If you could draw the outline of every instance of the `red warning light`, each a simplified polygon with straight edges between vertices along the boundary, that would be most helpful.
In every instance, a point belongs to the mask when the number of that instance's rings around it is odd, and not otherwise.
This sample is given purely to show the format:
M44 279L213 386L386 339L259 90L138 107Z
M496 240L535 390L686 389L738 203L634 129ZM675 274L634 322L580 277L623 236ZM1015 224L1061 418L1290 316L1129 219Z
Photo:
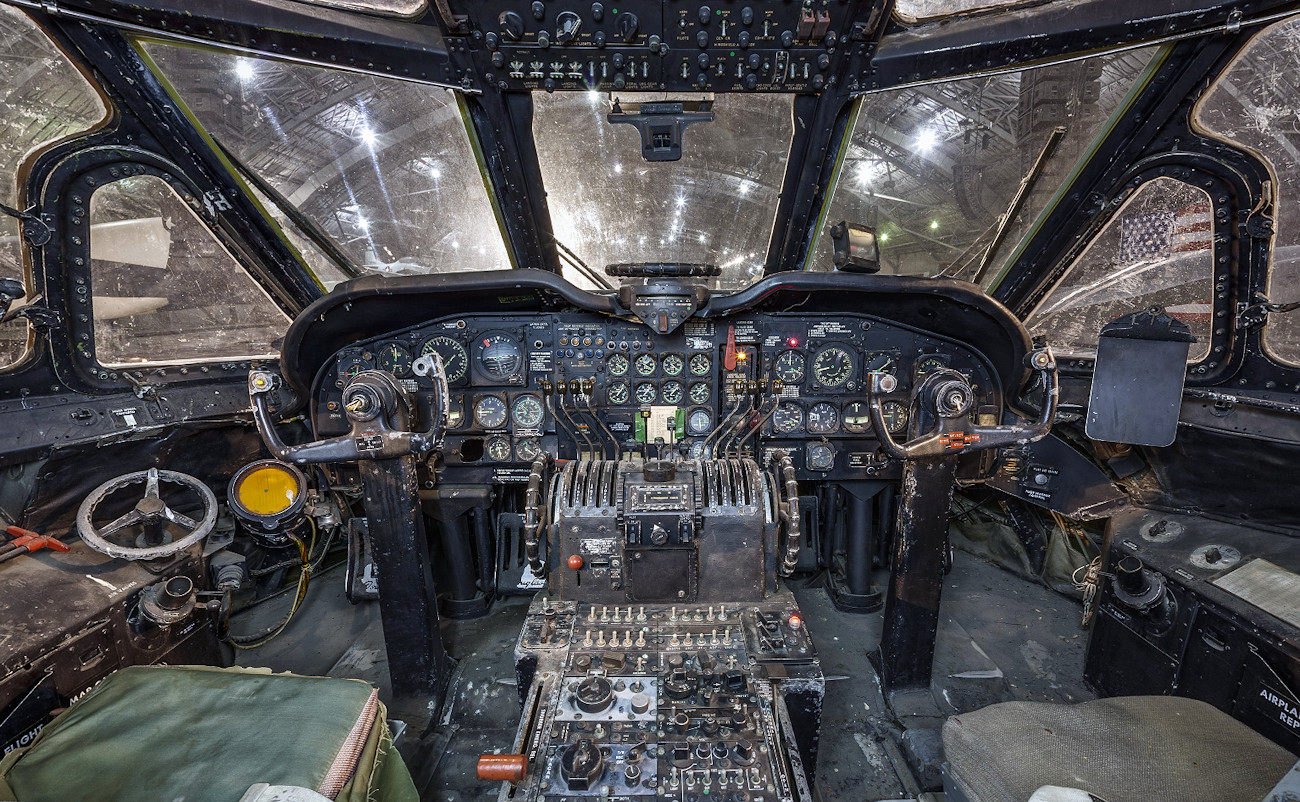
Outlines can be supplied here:
M799 339L796 337L791 337L786 340L788 348L797 348L800 343Z
M791 614L787 622L792 630L797 630L801 629L803 622L802 617L798 614Z

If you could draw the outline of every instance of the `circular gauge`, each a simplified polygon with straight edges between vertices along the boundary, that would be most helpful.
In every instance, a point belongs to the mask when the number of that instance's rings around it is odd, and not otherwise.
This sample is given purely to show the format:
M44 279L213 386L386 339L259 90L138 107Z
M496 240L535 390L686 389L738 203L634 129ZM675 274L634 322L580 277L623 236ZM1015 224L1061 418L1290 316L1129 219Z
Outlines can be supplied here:
M872 354L868 356L866 367L866 372L877 372L894 373L897 366L897 359L893 354L881 352Z
M820 349L815 356L812 364L813 378L824 387L831 388L841 387L853 377L854 369L853 360L849 352L843 347L832 345Z
M636 385L635 392L636 401L641 404L650 404L654 403L657 397L657 391L655 385L649 382L643 382Z
M706 376L710 371L712 366L711 357L705 353L698 353L691 356L688 363L690 373L695 376Z
M541 452L542 448L540 439L535 437L525 437L515 441L514 451L516 458L521 461L533 461Z
M805 457L806 466L809 470L826 471L833 469L835 452L832 446L823 442L808 444Z
M338 374L341 380L345 382L349 381L354 378L362 372L371 368L372 366L369 360L359 355L354 354L340 359L338 370Z
M807 431L812 434L829 434L835 432L839 426L839 412L834 404L827 402L820 402L815 404L808 410L807 421Z
M868 405L863 402L852 402L844 407L842 425L845 431L854 434L862 434L871 431L871 419Z
M634 363L635 371L638 376L650 376L655 372L656 362L654 355L646 353L636 356Z
M778 355L774 364L774 370L776 377L786 384L791 385L801 383L805 377L806 362L804 356L796 351L787 350Z
M680 404L683 400L685 396L685 389L681 382L677 381L666 381L661 388L661 395L662 399L665 404L674 405Z
M627 383L622 381L616 381L608 384L606 388L606 396L609 403L617 405L627 404L630 394L629 388Z
M778 433L787 434L795 432L803 425L804 410L796 404L786 402L780 404L773 415L772 420L773 430Z
M694 404L704 404L708 402L711 395L711 389L708 383L704 382L697 382L692 384L689 389L689 395L690 401Z
M615 352L610 355L607 361L607 367L610 374L614 376L623 376L627 374L630 367L630 360L627 355L619 352Z
M946 360L943 356L931 355L919 359L916 364L915 370L918 375L933 372L947 367Z
M522 353L518 344L505 334L495 333L482 336L475 343L476 358L481 368L488 377L501 381L513 379L521 369L523 362Z
M507 410L505 402L497 396L484 396L476 401L474 409L475 420L480 427L488 429L500 428L505 425L507 418Z
M681 374L685 366L685 362L682 356L678 354L665 354L662 360L662 368L665 374L671 376L677 376Z
M529 428L536 428L541 424L544 416L544 411L542 403L535 395L521 395L514 400L511 411L511 417L516 427Z
M420 346L419 355L423 356L436 352L442 358L447 379L449 383L456 383L465 377L468 366L468 355L464 346L457 340L447 336L440 335L425 340Z
M412 356L409 350L401 344L391 341L380 346L378 354L378 364L380 368L391 373L397 377L402 378L410 375L412 364Z
M898 401L888 400L881 404L882 417L887 431L892 435L902 433L908 425L908 411L906 406Z
M463 404L460 396L454 396L448 399L448 413L447 424L449 429L458 429L465 424L465 416Z
M485 446L485 452L489 460L499 462L510 461L512 452L510 440L504 435L495 435L487 439Z
M713 423L713 418L712 411L706 407L698 407L690 411L686 420L686 431L688 435L695 436L704 436L712 429Z

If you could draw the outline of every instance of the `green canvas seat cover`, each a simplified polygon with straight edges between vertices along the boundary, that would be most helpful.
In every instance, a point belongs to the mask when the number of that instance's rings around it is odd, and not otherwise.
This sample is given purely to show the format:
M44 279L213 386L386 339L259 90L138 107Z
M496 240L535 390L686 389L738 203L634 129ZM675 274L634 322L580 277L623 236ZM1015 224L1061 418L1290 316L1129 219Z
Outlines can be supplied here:
M143 666L122 669L109 677L46 727L32 745L8 754L0 765L0 799L34 802L112 801L235 802L255 783L302 786L346 802L416 802L418 796L406 768L392 745L383 709L370 686L363 681L268 673L261 669Z

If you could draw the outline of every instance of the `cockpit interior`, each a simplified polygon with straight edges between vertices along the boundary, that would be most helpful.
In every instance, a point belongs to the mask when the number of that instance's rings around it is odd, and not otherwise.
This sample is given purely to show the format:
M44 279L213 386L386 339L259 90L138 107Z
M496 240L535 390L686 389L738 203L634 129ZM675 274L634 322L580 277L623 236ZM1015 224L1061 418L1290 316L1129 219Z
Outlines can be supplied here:
M1300 797L1300 155L1300 3L1271 0L608 0L0 0L0 624L0 801L373 802L1281 802Z

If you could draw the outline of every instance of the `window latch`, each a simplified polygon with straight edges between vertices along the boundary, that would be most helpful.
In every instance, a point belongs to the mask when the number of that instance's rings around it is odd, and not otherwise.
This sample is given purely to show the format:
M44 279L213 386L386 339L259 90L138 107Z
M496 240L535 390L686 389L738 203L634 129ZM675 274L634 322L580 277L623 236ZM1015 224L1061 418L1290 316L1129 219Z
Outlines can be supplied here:
M1254 303L1238 303L1235 329L1240 330L1249 330L1264 325L1270 313L1285 313L1300 309L1300 302L1287 303L1283 304L1273 303L1263 294L1257 292L1254 296Z
M51 227L47 221L35 213L37 207L33 205L26 210L21 211L0 203L0 212L17 219L22 223L22 234L29 244L35 247L41 247L48 243L52 236Z
M21 318L27 320L30 326L38 332L45 332L58 327L62 324L62 318L58 311L42 304L45 296L39 295L20 308L5 315L3 322Z

